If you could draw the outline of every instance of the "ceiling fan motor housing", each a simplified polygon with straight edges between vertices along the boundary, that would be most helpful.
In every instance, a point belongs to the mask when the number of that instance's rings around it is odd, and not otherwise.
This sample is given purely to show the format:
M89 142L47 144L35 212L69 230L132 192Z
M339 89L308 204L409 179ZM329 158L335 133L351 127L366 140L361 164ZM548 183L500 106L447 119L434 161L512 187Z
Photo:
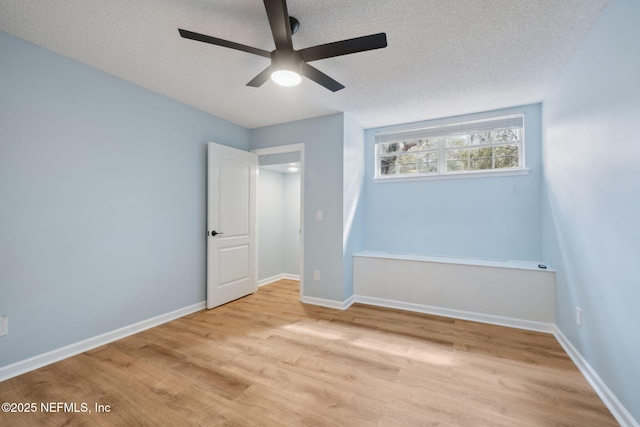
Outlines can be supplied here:
M299 74L302 74L303 59L300 53L295 51L281 50L274 50L271 54L271 67L272 71L282 70L286 70L295 72Z

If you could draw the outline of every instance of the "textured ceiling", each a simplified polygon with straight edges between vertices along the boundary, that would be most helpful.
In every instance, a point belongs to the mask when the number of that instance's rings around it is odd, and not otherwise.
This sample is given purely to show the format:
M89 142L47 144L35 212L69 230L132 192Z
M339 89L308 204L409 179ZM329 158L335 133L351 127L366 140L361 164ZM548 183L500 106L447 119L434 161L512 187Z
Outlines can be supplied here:
M348 113L366 128L455 115L538 102L542 100L554 79L605 6L606 0L288 0L289 13L301 21L301 29L292 37L295 49L381 32L387 32L388 48L312 62L314 66L346 86L343 90L333 93L306 79L298 87L284 88L269 81L259 89L244 85L270 64L267 58L180 38L178 27L271 51L274 47L263 3L258 0L0 0L0 30L245 127L252 128L338 112Z

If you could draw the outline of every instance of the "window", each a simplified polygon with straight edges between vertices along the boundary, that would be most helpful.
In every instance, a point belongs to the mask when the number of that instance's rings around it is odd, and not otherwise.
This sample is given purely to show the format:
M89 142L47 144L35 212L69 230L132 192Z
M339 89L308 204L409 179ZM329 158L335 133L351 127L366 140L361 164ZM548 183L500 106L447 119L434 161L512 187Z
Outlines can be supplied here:
M465 174L511 170L524 170L524 137L523 114L450 124L434 127L405 129L379 133L375 135L376 179L385 179L423 177L439 175Z

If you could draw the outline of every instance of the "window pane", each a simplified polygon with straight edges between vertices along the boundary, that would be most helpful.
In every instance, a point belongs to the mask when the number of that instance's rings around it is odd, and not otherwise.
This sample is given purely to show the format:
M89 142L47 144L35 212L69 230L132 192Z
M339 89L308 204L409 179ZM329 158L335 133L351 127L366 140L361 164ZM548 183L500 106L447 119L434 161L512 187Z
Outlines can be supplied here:
M383 176L390 175L395 175L396 173L396 165L394 164L390 164L392 165L387 165L382 167L380 173L380 175L385 175Z
M399 165L399 173L402 174L413 174L417 173L417 166L414 162L414 164L405 164Z
M436 152L428 152L426 153L422 153L418 155L418 161L425 162L431 162L433 161L437 162L438 158L438 153Z
M449 160L465 160L465 162L469 155L469 149L463 149L461 150L447 150L446 155L446 159Z
M446 147L457 147L464 146L468 145L469 141L469 135L467 134L463 134L459 135L453 135L446 137Z
M395 174L395 165L397 157L398 156L391 156L387 157L381 157L380 160L380 174L383 175L391 175Z
M516 128L514 129L501 129L491 132L491 138L492 142L506 142L517 141L521 140L521 129Z
M434 173L438 171L438 166L437 162L420 162L418 165L418 169L419 173Z
M491 159L492 155L492 147L485 147L481 148L469 149L469 157L473 159L476 158L487 158Z
M377 145L379 154L391 153L396 152L400 150L400 144L398 143L388 143L386 144L379 144Z
M417 145L417 141L404 141L399 143L399 151L406 152L408 151Z
M446 163L447 171L457 171L466 170L467 168L467 161L447 161Z
M518 145L514 144L509 145L497 146L495 148L495 155L498 156L518 156Z
M492 169L492 155L493 147L485 147L483 148L470 149L469 153L470 161L469 170L475 170Z
M472 170L479 170L492 169L492 160L489 156L489 158L483 158L471 159L469 169Z
M495 169L512 168L517 168L518 166L518 157L516 156L507 156L505 157L496 157L495 162Z
M472 133L470 136L470 144L474 145L491 143L490 142L490 137L489 132L484 132L480 133Z
M515 144L506 145L500 146L495 147L495 168L498 169L511 168L515 168L519 167L519 145Z
M428 138L426 139L421 139L418 141L417 148L420 150L437 150L439 147L439 143L442 138Z
M418 156L415 154L406 154L398 156L398 160L397 163L404 164L414 164L418 161Z

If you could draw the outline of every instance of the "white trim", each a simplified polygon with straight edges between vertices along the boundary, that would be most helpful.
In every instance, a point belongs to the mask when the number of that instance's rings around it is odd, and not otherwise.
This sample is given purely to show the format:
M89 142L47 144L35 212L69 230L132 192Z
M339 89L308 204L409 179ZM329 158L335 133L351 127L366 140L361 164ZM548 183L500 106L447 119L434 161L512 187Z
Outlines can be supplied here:
M263 148L258 148L249 151L258 155L267 155L294 152L300 151L300 152L304 151L304 143L298 143L294 144L278 146Z
M345 310L349 308L349 307L355 303L355 295L353 295L346 300L345 300L343 304L345 308Z
M555 329L555 324L513 318L459 310L430 306L380 298L356 295L353 297L355 302L370 305L423 313L477 322L509 327L526 330L547 333L553 333Z
M283 273L263 279L262 279L258 281L258 286L261 287L278 281L283 279L294 280L300 280L300 276L299 275L284 273Z
M303 296L301 300L302 303L315 305L334 309L345 310L353 304L355 300L353 296L342 302L339 301L320 298L315 297Z
M457 179L476 178L513 176L524 175L528 175L531 169L527 168L520 168L518 169L499 169L488 171L478 171L462 172L452 173L454 172L426 175L400 176L394 177L390 176L386 177L373 177L372 182L377 184L381 183L414 181L435 180Z
M555 324L553 334L566 352L615 418L620 425L624 427L640 427L640 425L617 398L595 371L557 326Z
M71 344L64 347L17 362L0 368L0 382L59 361L140 332L160 325L196 312L202 310L207 306L205 301L144 320L124 327Z

